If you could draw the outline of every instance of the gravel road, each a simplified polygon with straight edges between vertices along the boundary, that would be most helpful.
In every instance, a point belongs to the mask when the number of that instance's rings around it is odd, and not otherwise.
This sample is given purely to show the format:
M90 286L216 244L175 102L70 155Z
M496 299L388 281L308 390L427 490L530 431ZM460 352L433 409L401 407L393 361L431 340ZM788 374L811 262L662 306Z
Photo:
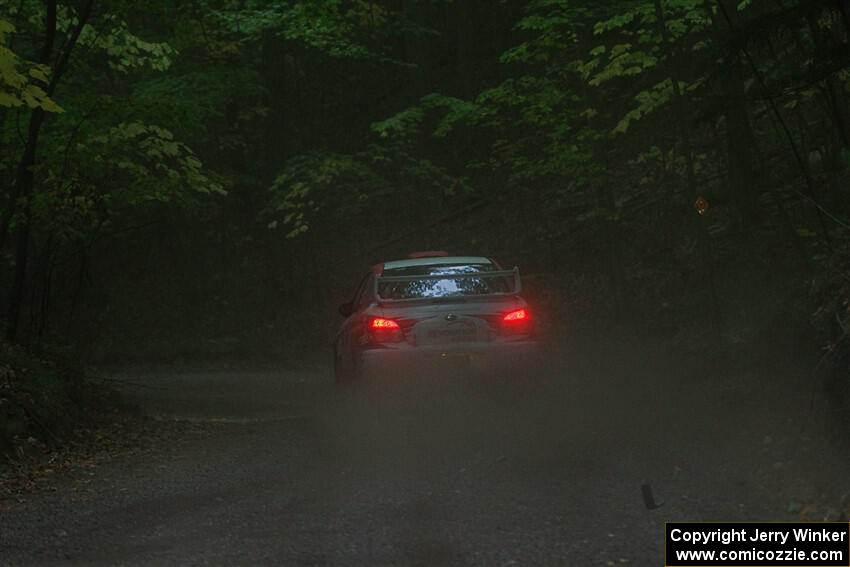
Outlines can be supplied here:
M188 424L179 439L155 450L118 457L93 469L77 470L55 480L56 489L0 505L0 564L135 565L139 564L420 565L663 565L663 522L678 520L788 520L788 501L849 490L840 459L812 439L813 433L804 426L810 400L780 393L806 380L786 368L786 379L738 382L727 376L697 376L663 354L661 345L656 350L636 347L579 351L565 357L553 357L546 373L550 382L531 391L491 393L485 385L413 389L406 393L355 395L334 388L328 369L259 371L123 372L120 377L147 385L127 388L127 395L151 415ZM652 511L643 506L640 485L649 482L661 507Z

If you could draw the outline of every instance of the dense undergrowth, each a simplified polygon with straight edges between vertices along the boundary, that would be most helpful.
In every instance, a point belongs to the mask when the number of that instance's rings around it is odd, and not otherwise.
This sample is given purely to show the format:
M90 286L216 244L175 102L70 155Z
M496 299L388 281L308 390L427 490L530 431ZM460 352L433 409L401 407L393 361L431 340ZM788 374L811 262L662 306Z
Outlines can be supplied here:
M115 392L90 375L77 363L60 354L43 351L36 353L27 351L20 347L2 343L0 347L0 467L39 458L39 456L92 443L97 428L109 426L122 419L127 410Z

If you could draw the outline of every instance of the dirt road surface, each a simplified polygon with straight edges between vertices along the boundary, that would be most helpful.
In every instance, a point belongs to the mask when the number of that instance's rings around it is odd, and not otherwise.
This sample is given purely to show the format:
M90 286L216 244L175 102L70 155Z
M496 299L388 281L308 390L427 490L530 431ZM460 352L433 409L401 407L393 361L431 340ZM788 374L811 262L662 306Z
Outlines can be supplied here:
M55 488L2 504L0 511L0 563L12 565L219 565L663 565L663 522L678 520L794 520L805 510L838 510L850 488L845 459L823 437L808 396L810 376L780 361L761 377L725 375L668 358L664 345L579 349L551 359L543 386L495 394L481 383L427 389L411 386L409 393L356 395L336 389L326 367L296 370L126 371L118 376L146 386L125 388L128 396L151 415L188 425L177 440L155 450L118 457L93 469L76 470L55 480ZM647 510L640 489L649 482L660 508Z

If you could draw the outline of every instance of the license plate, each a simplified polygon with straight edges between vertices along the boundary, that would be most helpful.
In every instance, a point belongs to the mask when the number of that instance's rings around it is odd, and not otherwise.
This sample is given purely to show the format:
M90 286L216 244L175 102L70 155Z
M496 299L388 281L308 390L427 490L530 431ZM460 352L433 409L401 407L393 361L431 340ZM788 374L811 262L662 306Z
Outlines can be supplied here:
M441 339L450 342L469 342L475 340L476 330L474 327L457 327L459 328L435 329L429 330L426 335L430 339Z

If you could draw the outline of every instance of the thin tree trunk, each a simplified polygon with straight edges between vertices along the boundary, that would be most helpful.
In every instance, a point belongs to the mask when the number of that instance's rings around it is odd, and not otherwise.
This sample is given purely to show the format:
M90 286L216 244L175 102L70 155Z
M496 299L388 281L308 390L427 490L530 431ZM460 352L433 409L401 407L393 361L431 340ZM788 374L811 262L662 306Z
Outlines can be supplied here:
M31 113L27 139L19 164L14 185L6 209L0 222L0 252L4 249L10 225L21 199L25 200L23 222L19 231L15 254L15 272L9 299L7 322L7 338L11 341L15 340L18 328L18 323L23 295L29 245L30 227L29 219L30 213L30 203L29 199L34 183L33 167L35 163L39 137L45 116L44 109L36 108ZM45 18L45 39L38 61L42 64L49 64L56 36L57 14L57 0L48 0Z
M824 80L825 97L827 105L832 115L833 123L836 133L837 143L842 148L846 148L850 147L850 142L848 139L848 120L846 108L841 103L838 94L843 88L837 81L835 74L828 74ZM825 52L829 49L818 29L818 26L813 14L809 13L807 19L810 34L818 51Z
M819 202L815 193L813 180L806 161L800 152L787 124L775 101L770 94L764 79L745 45L740 47L738 54L742 55L749 65L755 78L766 95L766 99L776 120L782 128L805 180L806 197L815 207L815 211L827 249L831 252L833 248L832 239L826 224L826 216L831 214L826 211ZM732 34L736 33L736 27L722 0L717 0L717 5L728 25ZM714 25L719 35L719 28L714 16L713 11L709 10L711 16L714 21Z
M36 108L31 112L26 143L17 170L15 181L2 217L0 221L0 251L4 250L11 221L17 211L21 197L27 195L27 189L32 185L32 166L34 165L39 136L45 115L44 109ZM38 60L39 64L49 64L56 36L57 14L57 0L48 0L45 18L45 39Z
M666 17L660 0L654 0L657 23L664 46L667 53L669 77L671 81L679 141L682 144L687 166L687 176L688 190L696 191L695 172L690 135L684 104L684 100L676 73L677 63L679 58L670 36L666 23Z
M626 282L621 245L620 229L618 224L616 204L610 182L606 176L603 180L595 183L597 205L603 214L603 227L608 255L607 264L608 281L612 289L615 309L618 317L627 320L631 315L631 306L626 293ZM607 172L608 151L604 139L596 142L595 151L595 158L599 163L606 164L604 168Z
M850 14L848 14L848 8L846 0L834 0L844 26L847 40L850 40Z
M21 305L24 295L31 229L30 215L31 209L31 198L34 187L34 168L36 161L39 138L46 115L43 109L37 108L32 111L26 145L18 167L15 185L10 198L10 202L0 222L0 251L3 250L11 221L19 202L23 204L23 214L15 252L15 271L8 301L6 338L12 343L17 339ZM67 66L78 39L91 14L95 0L88 0L79 16L78 24L72 31L51 75L51 79L46 89L47 97L54 94L59 81ZM48 0L45 41L38 61L44 64L49 63L56 37L56 0Z
M654 5L658 29L662 39L667 56L668 63L668 72L671 83L678 136L686 162L686 178L688 197L697 199L699 190L696 177L691 138L684 97L679 84L678 76L680 55L673 42L668 30L666 17L661 0L654 0ZM703 270L703 276L708 281L712 304L711 315L711 323L716 339L720 337L720 307L715 284L714 273L714 256L705 218L700 215L696 220L696 229L698 244L704 259L700 264ZM694 218L695 214L689 210L690 218Z
M736 58L730 61L723 82L724 88L727 148L730 184L733 192L732 196L741 214L743 227L746 231L758 221L758 186L753 168L753 154L752 149L755 144L755 139L750 122L743 76L740 61Z
M741 215L743 229L748 230L756 221L758 217L757 201L758 193L753 167L754 161L752 151L755 139L749 119L743 73L740 55L736 54L727 60L727 65L721 81L725 104L724 114L726 125L726 144L731 201L735 204ZM706 8L711 18L715 36L720 44L723 44L723 35L711 4L711 0L706 0ZM716 0L718 8L727 19L730 17L723 0ZM733 22L728 20L728 24L734 35Z

